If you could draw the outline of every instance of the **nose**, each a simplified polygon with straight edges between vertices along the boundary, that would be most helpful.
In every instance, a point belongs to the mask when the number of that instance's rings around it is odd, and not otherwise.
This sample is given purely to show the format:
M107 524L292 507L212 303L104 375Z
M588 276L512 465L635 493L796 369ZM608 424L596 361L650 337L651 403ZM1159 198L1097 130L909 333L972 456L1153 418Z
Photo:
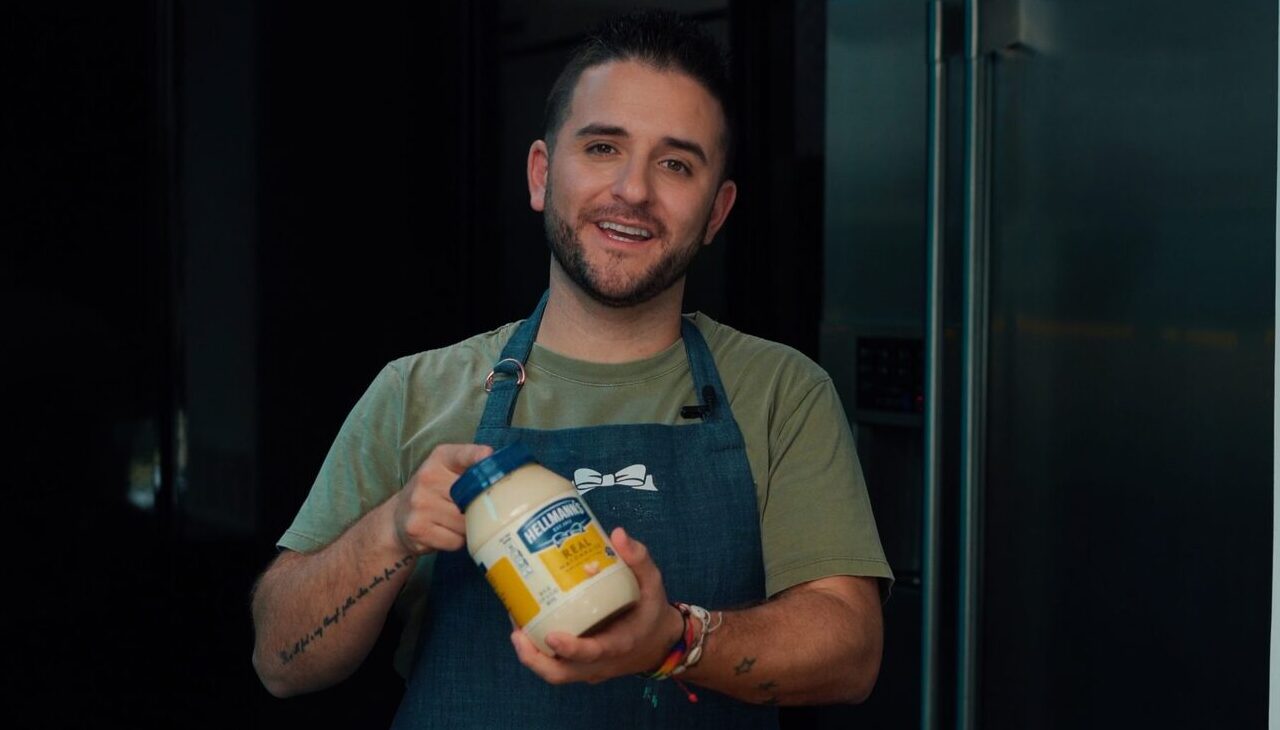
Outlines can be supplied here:
M648 166L634 161L630 161L620 168L612 190L613 196L620 201L633 206L641 206L648 202L650 187L649 173Z

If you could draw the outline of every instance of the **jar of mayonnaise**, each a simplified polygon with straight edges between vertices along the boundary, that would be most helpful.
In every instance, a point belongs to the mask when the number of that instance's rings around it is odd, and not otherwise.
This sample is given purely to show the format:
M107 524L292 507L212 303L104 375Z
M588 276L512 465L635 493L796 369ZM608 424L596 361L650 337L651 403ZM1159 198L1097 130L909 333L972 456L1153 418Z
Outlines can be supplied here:
M467 548L513 619L544 654L554 655L543 639L551 631L561 631L580 637L637 602L640 593L634 573L618 556L597 520L569 481L536 463L530 451L518 442L499 450L466 470L451 487L450 497L465 514Z

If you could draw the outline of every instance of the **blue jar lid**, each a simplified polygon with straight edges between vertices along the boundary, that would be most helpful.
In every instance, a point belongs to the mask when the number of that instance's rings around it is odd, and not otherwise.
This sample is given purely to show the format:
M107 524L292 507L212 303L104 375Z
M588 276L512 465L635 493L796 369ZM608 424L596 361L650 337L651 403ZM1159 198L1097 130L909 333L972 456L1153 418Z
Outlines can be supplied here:
M461 511L465 511L470 503L486 489L509 473L526 464L534 462L534 458L530 450L518 441L496 451L488 457L476 463L461 474L450 489L450 497Z

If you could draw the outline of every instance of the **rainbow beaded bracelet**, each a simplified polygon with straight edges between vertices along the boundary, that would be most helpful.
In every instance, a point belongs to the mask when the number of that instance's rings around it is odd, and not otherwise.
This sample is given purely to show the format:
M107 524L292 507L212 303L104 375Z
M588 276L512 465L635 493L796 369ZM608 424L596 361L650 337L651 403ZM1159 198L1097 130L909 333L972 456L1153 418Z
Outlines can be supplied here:
M671 604L680 611L683 622L683 630L680 638L672 647L665 659L655 670L638 675L646 679L665 680L683 668L683 662L694 642L694 633L692 624L689 619L691 612L687 604L673 603Z

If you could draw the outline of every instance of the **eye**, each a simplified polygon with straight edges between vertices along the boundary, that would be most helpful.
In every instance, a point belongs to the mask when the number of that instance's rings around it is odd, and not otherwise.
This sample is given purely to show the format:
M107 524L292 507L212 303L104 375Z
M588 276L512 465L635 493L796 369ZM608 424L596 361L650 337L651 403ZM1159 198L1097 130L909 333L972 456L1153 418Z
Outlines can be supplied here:
M608 143L600 142L596 142L587 146L586 150L588 154L597 155L608 155L616 152L616 148Z
M689 175L693 172L690 167L682 161L672 159L670 160L664 160L661 164L669 170L684 175Z

